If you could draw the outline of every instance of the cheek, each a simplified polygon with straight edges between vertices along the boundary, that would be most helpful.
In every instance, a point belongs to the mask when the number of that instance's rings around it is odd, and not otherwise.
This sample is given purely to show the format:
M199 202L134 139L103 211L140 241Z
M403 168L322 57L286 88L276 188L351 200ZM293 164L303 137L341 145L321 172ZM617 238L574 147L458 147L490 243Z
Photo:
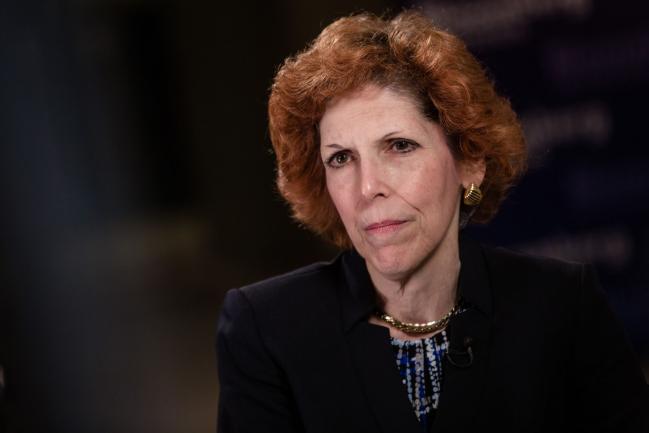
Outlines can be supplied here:
M440 193L444 190L446 181L443 176L440 176L441 168L435 164L421 164L421 165L409 171L408 175L404 178L402 183L404 194L408 197L411 204L418 208L424 207L429 204L440 199Z
M344 222L349 212L350 204L349 191L346 190L345 183L341 180L340 176L332 176L326 175L326 184L329 195L343 222Z
M459 190L459 182L456 171L447 164L432 164L420 167L419 171L413 171L419 174L416 176L410 176L405 184L407 189L405 194L410 204L421 212L443 212L445 208L455 203L457 193Z

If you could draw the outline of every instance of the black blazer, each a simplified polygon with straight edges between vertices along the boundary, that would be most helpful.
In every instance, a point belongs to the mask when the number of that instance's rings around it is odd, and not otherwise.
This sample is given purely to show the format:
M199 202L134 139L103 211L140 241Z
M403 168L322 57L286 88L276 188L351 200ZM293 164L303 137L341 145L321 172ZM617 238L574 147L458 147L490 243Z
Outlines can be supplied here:
M460 246L461 268L458 291L470 308L452 319L448 326L450 350L458 367L444 358L440 401L431 432L476 432L486 428L504 432L649 432L647 387L622 330L608 306L589 266L531 257L502 249L491 249L463 239ZM398 373L387 328L367 323L375 307L374 290L362 257L350 250L329 263L319 263L227 293L218 324L217 349L220 389L218 432L311 432L315 433L372 432L418 433L422 432Z

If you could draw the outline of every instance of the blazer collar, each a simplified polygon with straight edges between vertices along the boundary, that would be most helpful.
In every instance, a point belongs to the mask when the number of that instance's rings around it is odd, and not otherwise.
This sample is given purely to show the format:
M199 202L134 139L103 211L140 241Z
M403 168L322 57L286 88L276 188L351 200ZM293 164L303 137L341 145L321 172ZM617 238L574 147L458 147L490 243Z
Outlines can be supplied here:
M348 250L342 254L342 264L343 276L349 290L343 290L342 316L344 331L348 332L358 321L366 321L369 316L377 307L375 290L366 266L365 260L354 250ZM480 245L465 236L461 236L459 247L461 265L458 283L458 292L462 300L488 316L492 316L492 304L491 291L488 285L488 276L486 266Z
M367 319L376 308L376 294L364 260L355 250L349 250L342 254L342 263L343 277L348 286L342 290L342 312L343 328L346 333L356 324Z
M461 298L487 316L492 316L492 296L486 264L482 249L480 245L466 236L460 236L460 256L461 266L458 284L458 291Z

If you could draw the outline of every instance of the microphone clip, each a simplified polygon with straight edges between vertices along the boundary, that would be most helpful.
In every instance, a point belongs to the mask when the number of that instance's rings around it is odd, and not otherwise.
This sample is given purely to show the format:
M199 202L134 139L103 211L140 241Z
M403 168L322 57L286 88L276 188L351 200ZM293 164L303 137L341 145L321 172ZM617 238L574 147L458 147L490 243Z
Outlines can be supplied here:
M463 342L464 344L464 350L458 350L453 348L449 346L446 356L447 360L454 366L458 368L467 368L471 366L473 362L473 353L471 345L472 345L473 341L471 337L465 337Z

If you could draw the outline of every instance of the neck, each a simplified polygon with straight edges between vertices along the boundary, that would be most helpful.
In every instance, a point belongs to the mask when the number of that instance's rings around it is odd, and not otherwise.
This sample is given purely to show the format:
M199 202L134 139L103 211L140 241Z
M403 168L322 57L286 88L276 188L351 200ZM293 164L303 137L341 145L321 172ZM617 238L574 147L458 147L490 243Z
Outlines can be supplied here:
M428 322L434 320L438 320L447 314L455 304L460 265L458 239L449 232L438 247L412 272L397 279L391 279L379 273L372 267L368 265L368 271L378 294L379 304L383 311L401 321L410 322Z

